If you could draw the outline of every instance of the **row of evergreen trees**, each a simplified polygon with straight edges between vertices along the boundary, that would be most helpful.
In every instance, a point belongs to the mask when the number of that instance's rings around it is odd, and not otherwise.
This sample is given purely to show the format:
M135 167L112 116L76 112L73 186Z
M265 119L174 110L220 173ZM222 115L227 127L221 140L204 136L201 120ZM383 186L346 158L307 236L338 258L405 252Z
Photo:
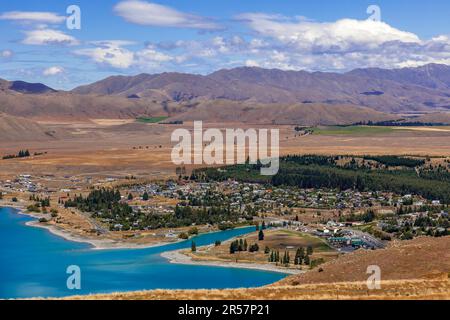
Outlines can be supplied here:
M293 261L295 265L310 265L311 262L310 257L313 253L313 249L312 246L308 246L306 250L302 247L298 248L297 250ZM289 265L291 261L290 259L290 255L289 251L285 251L283 256L281 257L280 258L280 253L277 249L276 251L272 250L269 255L268 261L271 262L281 263L282 265L287 266Z
M50 207L50 197L40 198L40 197L33 194L29 197L30 202L31 201L34 201L40 205L40 206L44 208L46 207Z
M237 252L242 252L246 251L253 252L258 252L259 250L259 245L256 243L253 244L249 246L246 239L241 239L233 241L232 241L230 245L230 254L233 254Z
M20 158L29 157L31 155L29 151L30 150L20 150L18 154L16 155L9 155L3 156L4 161L6 159Z

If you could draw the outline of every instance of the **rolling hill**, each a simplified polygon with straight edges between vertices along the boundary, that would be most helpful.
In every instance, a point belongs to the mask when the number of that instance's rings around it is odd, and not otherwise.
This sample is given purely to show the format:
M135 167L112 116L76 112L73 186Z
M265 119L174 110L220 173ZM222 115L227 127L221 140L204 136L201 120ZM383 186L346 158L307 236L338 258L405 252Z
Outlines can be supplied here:
M102 96L80 95L64 92L59 92L43 94L24 94L9 90L5 92L0 92L0 111L13 116L24 117L40 120L77 120L101 118L124 119L135 118L139 116L151 116L166 115L167 113L164 108L168 109L167 105L135 99L130 99L112 96Z
M44 141L51 140L55 139L55 132L38 123L24 118L7 115L3 113L0 113L0 129L2 142L15 141Z
M249 102L241 102L226 100L215 100L211 101L206 101L190 106L187 111L171 117L170 120L192 121L197 120L220 123L227 122L238 122L250 124L286 124L310 126L320 125L351 124L369 119L374 122L396 119L392 115L380 112L364 107L359 107L352 105L341 105L319 104L310 103L306 104L299 103L295 104L265 104Z

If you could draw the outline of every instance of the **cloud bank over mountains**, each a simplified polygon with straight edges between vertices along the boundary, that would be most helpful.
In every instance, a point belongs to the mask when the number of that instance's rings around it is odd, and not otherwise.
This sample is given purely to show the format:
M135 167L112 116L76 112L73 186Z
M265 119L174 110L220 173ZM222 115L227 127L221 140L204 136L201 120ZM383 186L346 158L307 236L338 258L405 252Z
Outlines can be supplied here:
M114 12L129 22L145 26L152 26L217 31L205 40L184 40L161 43L150 42L146 48L132 52L122 46L112 47L105 54L112 57L102 61L114 67L140 69L144 71L150 68L155 71L170 70L184 66L199 67L201 74L208 71L200 69L206 66L215 66L215 69L233 67L241 65L283 69L321 71L345 71L360 67L380 67L387 68L414 67L431 63L450 64L450 38L444 34L428 40L421 39L414 33L397 29L382 21L343 19L332 22L315 22L303 17L288 17L274 14L258 13L244 13L231 17L234 24L242 24L248 31L239 34L221 33L226 27L208 18L178 11L171 8L149 2L132 0L119 2L114 8ZM134 58L127 63L119 63L125 54ZM99 62L94 53L93 60Z
M156 40L151 37L127 39L122 36L118 39L80 39L78 33L72 33L65 28L65 16L53 12L37 11L18 11L0 12L0 21L6 21L19 29L23 37L19 41L23 46L65 48L67 54L86 61L95 69L128 74L143 72L154 73L166 71L178 71L204 74L223 68L231 68L241 66L254 66L287 70L328 71L342 72L358 68L374 67L389 68L415 67L431 63L450 64L450 36L445 34L426 39L406 30L401 30L383 21L349 19L344 17L335 21L314 21L307 17L297 16L302 12L293 12L292 16L260 12L243 12L224 19L219 19L144 0L123 0L110 7L111 17L145 30L189 30L198 36L183 37L178 40L171 38L166 41ZM18 55L9 54L10 48L0 48L3 58L15 59ZM70 67L64 66L65 71L69 71Z

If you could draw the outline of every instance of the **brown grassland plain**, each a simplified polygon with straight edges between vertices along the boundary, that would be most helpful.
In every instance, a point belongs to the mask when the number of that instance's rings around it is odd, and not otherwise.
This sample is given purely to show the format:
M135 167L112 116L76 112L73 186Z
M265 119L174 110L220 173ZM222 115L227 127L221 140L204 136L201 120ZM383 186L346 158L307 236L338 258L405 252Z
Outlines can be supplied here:
M44 155L22 159L0 160L0 178L11 178L18 174L25 173L37 175L76 176L124 176L131 175L148 178L166 178L174 175L175 167L171 160L171 151L176 142L171 142L171 133L176 129L182 127L192 130L192 122L181 125L148 124L126 121L117 121L98 120L90 122L70 123L44 123L56 133L46 141L19 140L9 141L0 140L0 155L13 154L22 149L28 149L32 152L48 152ZM365 134L360 132L344 134L323 133L302 136L296 133L293 126L275 126L280 132L280 154L323 154L334 155L341 154L360 155L369 154L373 155L392 154L399 155L450 156L450 130L426 130L422 128L418 130L382 130ZM254 128L273 127L257 125L252 126L236 123L204 124L204 128Z

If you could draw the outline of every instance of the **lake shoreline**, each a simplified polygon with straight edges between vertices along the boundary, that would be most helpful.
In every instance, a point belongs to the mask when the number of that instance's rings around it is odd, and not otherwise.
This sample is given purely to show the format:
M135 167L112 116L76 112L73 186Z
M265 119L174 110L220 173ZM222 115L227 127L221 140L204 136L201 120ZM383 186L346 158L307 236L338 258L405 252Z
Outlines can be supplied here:
M51 233L68 241L87 244L91 246L90 249L95 250L100 250L141 249L145 249L163 246L165 245L177 243L183 241L182 239L177 239L176 241L166 242L159 242L151 244L133 244L107 239L94 239L74 234L69 231L50 224L43 224L38 221L43 215L35 213L27 213L25 207L17 203L9 203L5 204L0 204L0 208L10 208L15 209L15 213L21 215L33 218L37 220L30 221L25 223L26 226L39 228L47 230Z
M225 268L199 267L198 271L203 275L200 279L195 276L195 271L191 267L170 265L169 261L160 256L163 252L181 249L189 249L190 240L147 250L92 250L90 246L77 245L75 241L66 240L68 235L52 228L51 233L47 225L37 225L36 214L30 215L21 211L19 206L3 206L7 203L2 202L0 218L0 228L4 237L10 239L4 258L10 261L16 271L9 273L5 273L0 276L0 282L5 281L5 286L0 294L0 299L30 299L34 297L65 297L74 294L66 288L66 268L71 265L80 265L89 276L83 280L83 287L78 294L87 295L99 292L130 292L138 290L155 290L162 287L168 290L209 288L233 288L263 286L280 280L287 275L274 272L263 272L259 275L257 270L252 271L245 268L236 269L231 272ZM222 241L253 231L252 227L231 230L203 233L194 240L199 244L209 245L218 240ZM14 260L27 262L14 265ZM29 263L33 263L33 269L29 270Z
M92 250L110 250L133 249L139 250L140 249L146 249L160 247L166 245L174 244L188 240L184 239L178 239L175 241L159 242L148 244L135 244L108 239L94 239L74 234L72 232L54 225L41 223L37 220L45 216L41 214L24 212L26 211L25 205L17 203L9 203L0 203L0 208L13 208L17 214L38 219L33 221L29 221L25 223L26 226L40 228L48 230L49 232L66 240L79 243L84 243L90 245ZM234 228L236 229L249 227L247 225ZM210 233L220 232L220 230L216 231L206 232L212 234Z
M249 269L265 271L274 272L292 275L293 274L300 274L305 272L305 271L289 269L282 269L276 266L268 264L254 263L224 262L226 261L208 261L194 260L189 256L182 253L181 251L186 249L181 250L169 251L161 253L161 256L168 260L171 263L175 264L194 265L198 265L216 267L234 268L245 269Z

